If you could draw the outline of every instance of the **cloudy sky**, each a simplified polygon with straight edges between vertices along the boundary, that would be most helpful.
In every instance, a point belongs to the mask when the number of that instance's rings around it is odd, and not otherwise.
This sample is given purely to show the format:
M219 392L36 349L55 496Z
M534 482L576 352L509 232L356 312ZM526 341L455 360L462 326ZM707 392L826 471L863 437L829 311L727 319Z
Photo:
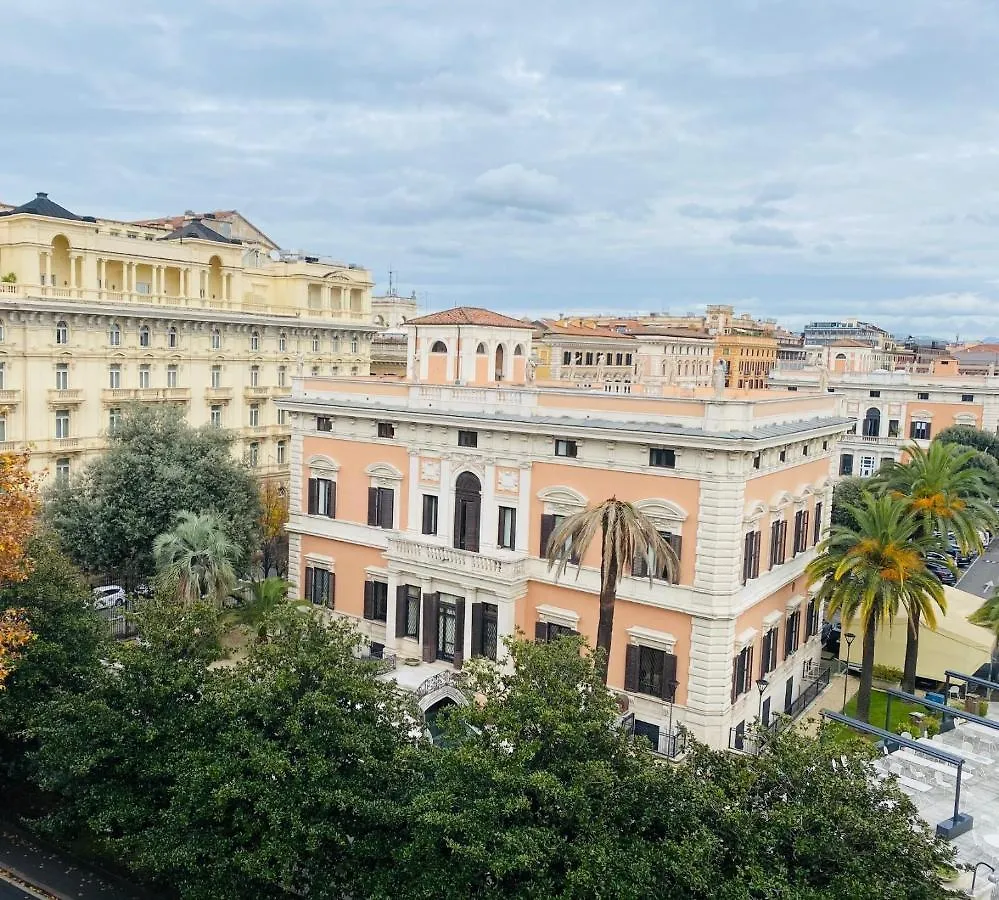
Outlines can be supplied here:
M859 315L897 331L967 336L999 333L999 53L999 6L992 0L455 0L178 0L11 0L5 5L0 77L0 200L21 203L41 190L80 214L135 218L199 209L237 207L285 247L322 252L369 266L384 289L389 267L433 309L464 303L533 314L603 309L684 311L720 301L797 326L814 317Z

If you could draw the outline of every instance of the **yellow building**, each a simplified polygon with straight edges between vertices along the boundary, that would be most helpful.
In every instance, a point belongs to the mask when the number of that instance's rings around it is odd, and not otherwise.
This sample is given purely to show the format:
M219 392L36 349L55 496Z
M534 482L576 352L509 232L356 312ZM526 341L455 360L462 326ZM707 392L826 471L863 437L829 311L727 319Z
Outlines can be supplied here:
M290 424L272 401L287 392L294 374L331 375L369 374L371 333L371 274L362 268L323 258L281 252L269 238L233 211L130 223L77 215L41 194L25 205L0 211L0 450L31 449L33 468L63 477L104 446L106 437L130 401L183 404L193 425L213 424L237 430L239 452L265 475L287 473Z
M715 344L715 363L720 360L726 364L726 387L756 389L765 388L771 371L777 363L778 344L775 337L760 334L728 333L718 335Z

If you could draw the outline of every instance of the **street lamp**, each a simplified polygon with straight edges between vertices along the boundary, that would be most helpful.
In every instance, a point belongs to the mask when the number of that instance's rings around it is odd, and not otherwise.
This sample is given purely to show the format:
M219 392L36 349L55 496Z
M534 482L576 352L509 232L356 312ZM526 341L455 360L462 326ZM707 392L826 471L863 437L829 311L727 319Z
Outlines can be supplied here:
M847 694L849 671L850 654L852 644L856 637L855 633L849 632L844 635L847 645L846 669L844 675L844 681L843 704L842 711L845 715L845 709L847 701Z
M671 679L667 684L669 691L669 756L673 759L675 748L675 741L673 733L673 707L675 700L675 693L680 683L675 679Z
M758 716L759 724L759 732L757 740L757 754L758 756L762 748L763 736L765 725L763 722L763 696L769 685L769 681L761 677L755 682L759 693L760 703Z

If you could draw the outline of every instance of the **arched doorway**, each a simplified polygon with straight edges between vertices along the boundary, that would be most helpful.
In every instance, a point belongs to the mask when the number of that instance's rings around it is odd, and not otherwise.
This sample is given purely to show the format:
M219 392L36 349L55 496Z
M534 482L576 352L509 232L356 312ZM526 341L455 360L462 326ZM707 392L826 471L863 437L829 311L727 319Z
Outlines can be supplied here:
M451 697L444 697L438 701L432 706L425 711L424 716L425 723L432 739L435 744L440 744L442 740L442 731L438 721L440 714L455 708L458 704Z
M62 234L53 237L51 244L51 283L57 287L68 287L71 282L71 270L70 247L69 240Z
M501 344L497 346L495 356L495 376L494 380L499 381L503 380L505 377L505 353L503 345Z
M457 477L455 493L454 534L454 547L478 553L479 547L480 519L481 515L481 483L475 475L469 472L463 472Z
M223 295L223 286L222 263L220 258L216 255L211 257L209 262L208 285L209 291L208 291L210 299L220 299Z
M871 407L867 411L863 422L862 431L862 435L866 437L877 437L880 433L880 409Z

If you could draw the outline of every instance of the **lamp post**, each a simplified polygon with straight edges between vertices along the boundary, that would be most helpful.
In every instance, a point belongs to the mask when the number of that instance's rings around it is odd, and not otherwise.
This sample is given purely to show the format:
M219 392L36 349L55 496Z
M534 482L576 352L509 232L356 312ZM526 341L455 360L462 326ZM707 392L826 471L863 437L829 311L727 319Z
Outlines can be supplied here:
M669 691L669 747L668 754L671 759L675 754L675 740L673 732L673 707L675 700L675 693L678 687L679 683L676 679L671 679L667 684Z
M758 756L761 751L765 726L763 722L763 696L769 685L769 681L761 677L755 682L759 693L759 711L758 715L759 725L759 731L756 752Z
M844 635L847 645L846 668L844 674L844 680L843 703L842 711L845 715L845 708L847 701L847 694L851 646L856 637L855 633L849 632Z

